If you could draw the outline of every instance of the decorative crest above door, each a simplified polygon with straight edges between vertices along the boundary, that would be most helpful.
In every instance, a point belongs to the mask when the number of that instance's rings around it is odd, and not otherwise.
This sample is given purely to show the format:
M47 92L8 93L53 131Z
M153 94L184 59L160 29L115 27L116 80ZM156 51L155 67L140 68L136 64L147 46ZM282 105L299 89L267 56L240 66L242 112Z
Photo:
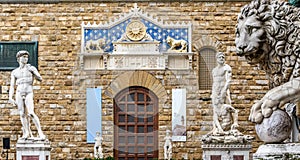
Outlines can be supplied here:
M189 69L192 55L191 48L191 22L174 22L168 23L144 12L136 4L129 12L122 15L117 18L112 19L107 22L98 24L94 23L82 23L81 63L84 69L132 69L136 70L141 69L161 69L163 70L167 68L180 69ZM171 64L173 60L178 64Z

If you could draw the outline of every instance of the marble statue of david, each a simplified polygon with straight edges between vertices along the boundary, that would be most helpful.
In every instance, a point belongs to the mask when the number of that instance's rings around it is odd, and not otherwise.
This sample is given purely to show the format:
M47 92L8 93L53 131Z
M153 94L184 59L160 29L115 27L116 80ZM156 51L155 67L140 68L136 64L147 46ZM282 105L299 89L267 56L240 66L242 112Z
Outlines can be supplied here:
M38 71L35 67L28 64L29 52L24 50L20 50L16 55L17 60L19 64L19 67L13 70L11 74L11 78L9 94L9 100L8 102L14 105L17 105L22 125L23 135L21 139L35 138L32 135L30 127L30 120L31 118L36 127L38 132L38 139L45 140L45 135L44 135L42 130L41 129L40 121L38 117L34 112L33 89L33 82L34 78L38 80L38 81L42 81L42 78ZM15 100L13 98L15 87L16 85L16 89Z

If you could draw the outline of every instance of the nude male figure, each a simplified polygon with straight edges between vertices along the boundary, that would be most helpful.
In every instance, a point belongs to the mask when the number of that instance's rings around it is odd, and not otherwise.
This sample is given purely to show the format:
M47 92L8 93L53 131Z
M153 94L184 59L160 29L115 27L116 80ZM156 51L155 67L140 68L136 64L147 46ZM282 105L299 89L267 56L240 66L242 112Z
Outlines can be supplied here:
M172 137L170 135L170 130L167 130L166 133L166 135L164 139L165 140L164 149L164 158L168 160L170 160L172 157L172 144L171 140L172 142Z
M211 95L214 114L213 112L213 129L212 133L215 134L219 133L222 134L224 133L224 129L227 128L228 123L233 121L237 121L237 111L232 107L231 106L231 101L229 88L231 80L232 72L232 71L231 67L227 64L225 64L225 57L224 53L220 52L216 54L216 57L218 65L212 70L213 81L212 90L212 95ZM232 122L234 123L232 128L235 128L237 126L237 122Z
M31 118L37 129L39 137L39 139L43 140L45 139L45 135L43 133L41 129L40 122L38 116L34 113L33 90L33 81L35 77L38 81L42 81L42 78L39 73L35 67L30 65L31 64L27 64L29 55L28 51L22 50L15 55L19 64L19 67L13 70L11 74L11 78L9 94L9 100L8 102L14 105L17 105L23 129L23 136L20 138L24 139L33 138L31 133L30 126L30 118ZM16 88L15 101L13 98L15 87L16 84Z
M218 53L217 53L216 57L218 65L212 70L213 81L212 90L212 95L213 105L215 105L221 103L231 104L231 101L229 88L231 80L232 72L232 71L231 67L227 64L225 64L225 57L224 53L220 52Z
M103 139L101 135L100 136L100 132L96 132L95 142L94 149L94 157L97 158L103 158L103 152L102 143Z

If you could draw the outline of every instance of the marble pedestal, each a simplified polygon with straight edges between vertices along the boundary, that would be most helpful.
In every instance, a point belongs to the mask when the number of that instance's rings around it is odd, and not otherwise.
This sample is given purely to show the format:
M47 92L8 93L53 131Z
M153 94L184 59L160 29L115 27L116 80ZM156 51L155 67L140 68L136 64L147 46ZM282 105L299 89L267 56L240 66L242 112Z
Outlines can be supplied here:
M49 140L42 140L44 141L31 139L25 140L20 140L20 138L17 142L16 147L17 156L17 160L51 160L50 153L51 149Z
M211 143L213 144L204 144L202 145L203 153L203 160L249 160L249 154L252 147L252 145L250 144L215 144Z
M287 143L285 144L266 144L259 146L259 147L255 154L253 154L253 160L259 160L263 159L264 160L283 159L300 159L300 143Z

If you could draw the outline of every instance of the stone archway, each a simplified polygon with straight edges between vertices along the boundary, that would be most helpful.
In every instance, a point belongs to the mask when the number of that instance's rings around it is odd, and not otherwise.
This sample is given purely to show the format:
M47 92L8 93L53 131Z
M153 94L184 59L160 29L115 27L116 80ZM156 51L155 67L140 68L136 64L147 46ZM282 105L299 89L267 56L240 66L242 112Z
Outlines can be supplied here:
M203 48L209 48L217 50L221 48L222 46L221 42L217 40L213 37L209 36L202 36L202 37L196 40L193 44L193 46L196 50L198 52Z
M106 95L111 96L109 97L113 98L121 91L126 88L133 86L139 86L144 87L150 90L158 97L159 97L160 104L162 104L166 101L167 95L167 93L164 87L158 79L152 75L145 71L127 71L117 77L109 86L106 91Z

